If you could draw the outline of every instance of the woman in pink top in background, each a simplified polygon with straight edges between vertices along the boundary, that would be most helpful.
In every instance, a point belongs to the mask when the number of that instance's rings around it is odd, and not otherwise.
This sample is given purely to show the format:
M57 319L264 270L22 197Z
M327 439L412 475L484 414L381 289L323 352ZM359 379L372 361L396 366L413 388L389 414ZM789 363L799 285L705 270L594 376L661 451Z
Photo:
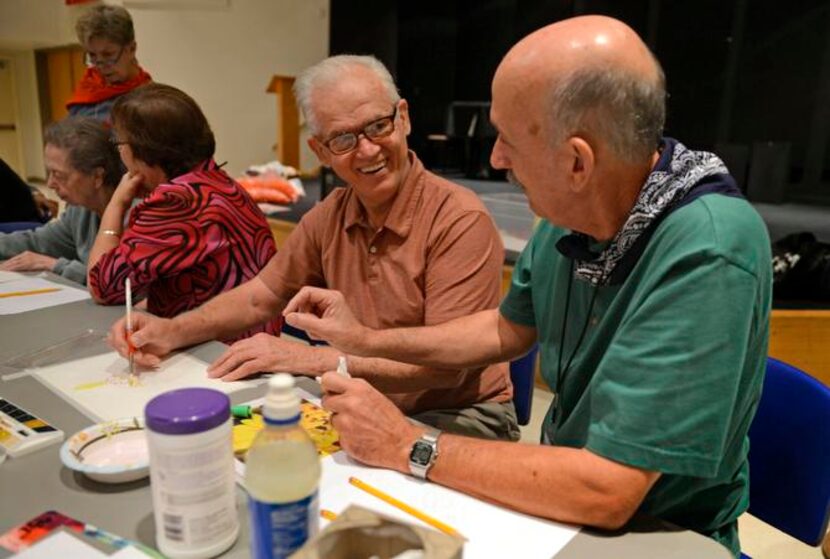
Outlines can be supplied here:
M136 295L146 295L148 311L162 317L171 317L199 306L219 293L231 289L255 276L276 252L271 232L264 216L244 190L213 161L215 145L214 136L202 112L194 100L178 89L163 84L148 84L118 99L113 108L114 140L127 170L104 213L99 232L89 256L88 286L95 300L103 304L122 304L125 299L124 280L129 277ZM237 339L262 331L279 333L280 319L276 319L242 334ZM135 198L144 199L130 210ZM125 229L122 224L129 210L129 219Z

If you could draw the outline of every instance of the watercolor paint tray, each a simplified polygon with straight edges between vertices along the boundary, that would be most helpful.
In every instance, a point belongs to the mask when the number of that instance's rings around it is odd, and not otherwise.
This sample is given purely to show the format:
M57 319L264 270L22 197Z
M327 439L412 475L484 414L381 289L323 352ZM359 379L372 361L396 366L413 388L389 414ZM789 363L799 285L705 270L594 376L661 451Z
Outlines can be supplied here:
M12 458L27 454L50 444L63 440L64 433L39 417L3 398L0 398L0 448Z

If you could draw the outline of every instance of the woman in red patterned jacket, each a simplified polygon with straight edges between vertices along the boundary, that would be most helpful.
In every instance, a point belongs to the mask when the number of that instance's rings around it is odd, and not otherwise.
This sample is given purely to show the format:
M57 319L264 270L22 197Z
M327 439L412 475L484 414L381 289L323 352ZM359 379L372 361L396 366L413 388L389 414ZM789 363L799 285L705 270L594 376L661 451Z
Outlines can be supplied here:
M192 98L176 88L160 84L147 84L118 99L113 108L113 139L127 170L102 216L100 228L89 257L88 285L93 298L101 304L119 304L125 301L125 278L130 277L134 293L146 296L148 311L162 317L170 317L199 306L214 296L253 278L276 252L274 241L264 216L243 189L214 163L215 140L205 116ZM247 336L259 331L278 333L280 324L275 321L243 335ZM130 210L136 197L143 199ZM123 225L129 211L128 224Z

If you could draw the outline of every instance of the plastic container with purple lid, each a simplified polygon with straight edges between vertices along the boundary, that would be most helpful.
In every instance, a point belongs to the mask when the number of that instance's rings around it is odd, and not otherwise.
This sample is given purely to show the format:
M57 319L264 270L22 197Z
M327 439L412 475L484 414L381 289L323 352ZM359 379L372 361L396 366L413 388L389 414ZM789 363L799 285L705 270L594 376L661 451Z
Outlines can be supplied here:
M166 392L152 399L145 408L145 415L147 428L157 433L176 435L197 433L211 429L222 424L230 418L230 400L227 395L216 390L205 388L184 388Z
M230 401L227 395L216 390L204 388L185 388L169 391L154 398L145 406L145 419L150 459L150 470L156 528L157 546L163 554L173 559L197 559L215 556L229 548L238 537L239 525L236 503L232 445L232 423L230 415Z

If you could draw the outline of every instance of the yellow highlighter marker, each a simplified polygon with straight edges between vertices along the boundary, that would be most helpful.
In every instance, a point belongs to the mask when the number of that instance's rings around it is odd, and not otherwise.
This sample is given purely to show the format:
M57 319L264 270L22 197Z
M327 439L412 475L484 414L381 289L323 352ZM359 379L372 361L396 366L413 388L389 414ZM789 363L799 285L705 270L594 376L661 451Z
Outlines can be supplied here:
M411 515L429 525L449 535L467 540L466 538L453 528L446 524L414 508L409 505L354 477L350 477L349 482L356 487Z

